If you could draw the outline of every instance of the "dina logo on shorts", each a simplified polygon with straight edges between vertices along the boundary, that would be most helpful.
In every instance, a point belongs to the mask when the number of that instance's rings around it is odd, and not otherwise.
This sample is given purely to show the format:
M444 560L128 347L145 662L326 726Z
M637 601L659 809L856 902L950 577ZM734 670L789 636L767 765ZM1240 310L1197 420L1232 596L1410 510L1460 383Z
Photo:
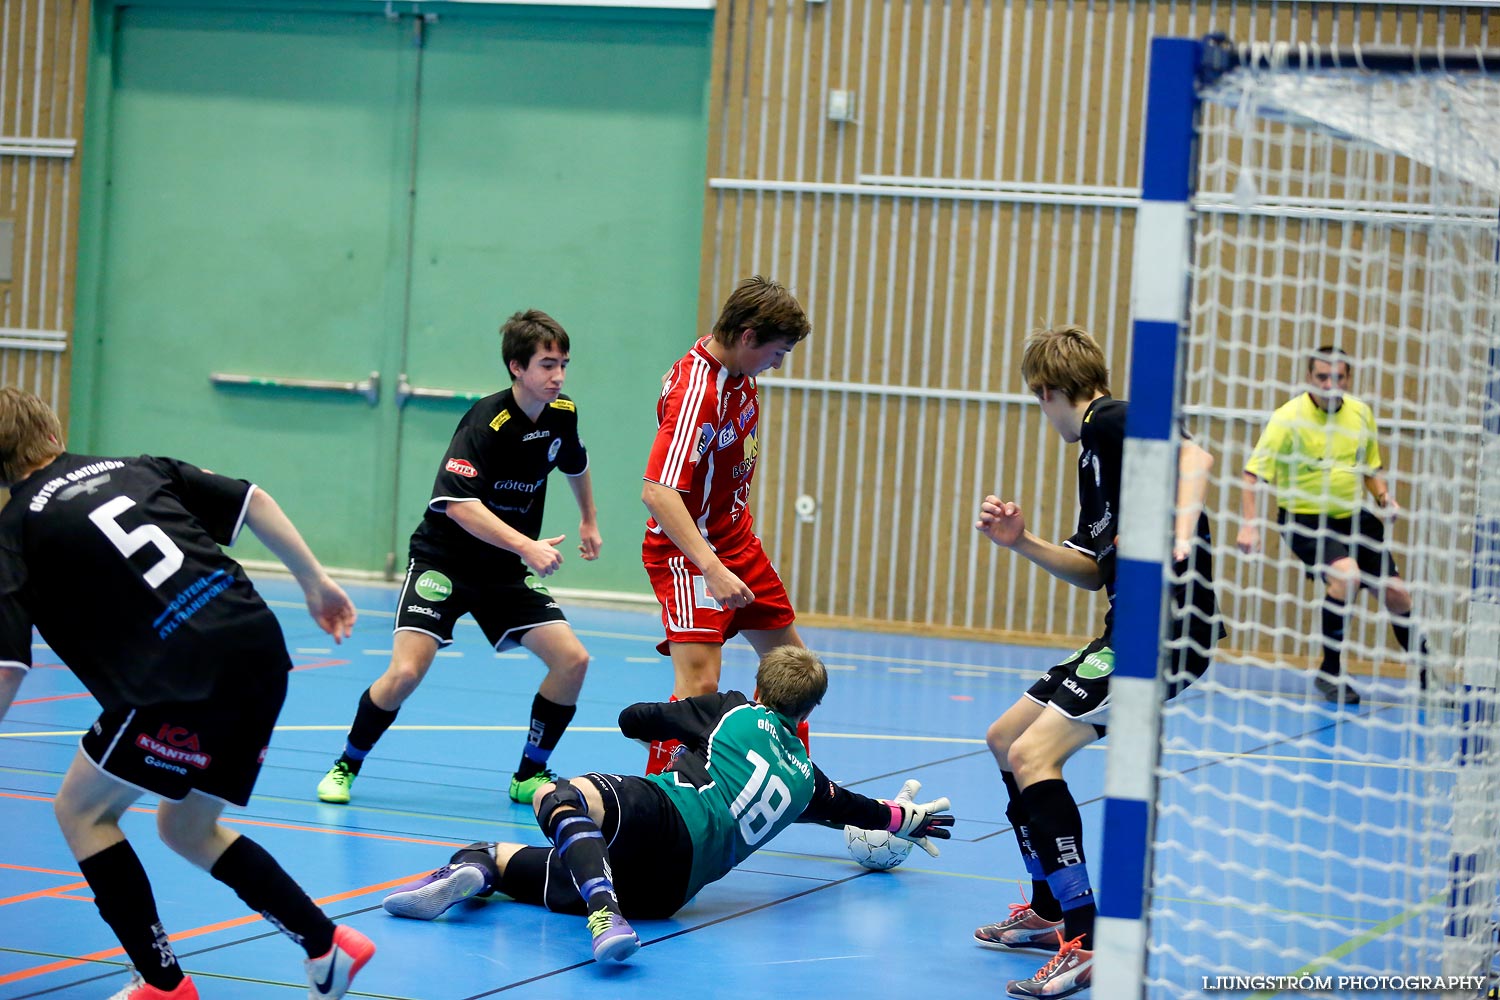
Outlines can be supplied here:
M424 599L435 603L443 601L452 594L453 588L450 578L436 571L430 570L423 573L417 580L414 586L415 592Z
M1110 650L1101 650L1087 656L1079 665L1076 670L1076 675L1083 679L1097 679L1109 676L1113 672L1114 662L1114 653Z

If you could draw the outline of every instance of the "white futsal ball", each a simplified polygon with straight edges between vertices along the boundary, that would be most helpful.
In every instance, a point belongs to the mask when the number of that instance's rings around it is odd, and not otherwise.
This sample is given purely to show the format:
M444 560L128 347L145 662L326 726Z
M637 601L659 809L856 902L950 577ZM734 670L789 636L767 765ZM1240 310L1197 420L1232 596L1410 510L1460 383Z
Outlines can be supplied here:
M904 862L912 849L912 843L883 830L865 830L846 825L844 829L846 844L851 857L863 867L874 870L887 870L895 868Z

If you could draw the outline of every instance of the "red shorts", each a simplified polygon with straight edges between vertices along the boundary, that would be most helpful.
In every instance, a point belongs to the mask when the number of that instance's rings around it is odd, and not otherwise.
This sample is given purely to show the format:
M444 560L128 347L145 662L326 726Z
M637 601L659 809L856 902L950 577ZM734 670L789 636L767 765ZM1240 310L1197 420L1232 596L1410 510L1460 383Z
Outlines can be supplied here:
M731 554L717 553L724 565L747 585L755 596L752 604L736 610L725 610L708 594L702 574L692 562L679 553L668 556L664 562L646 562L645 566L662 609L662 618L666 639L656 647L664 655L669 655L670 643L703 643L722 644L743 630L773 630L787 627L795 621L795 615L784 585L764 552L759 538L752 535L750 542Z

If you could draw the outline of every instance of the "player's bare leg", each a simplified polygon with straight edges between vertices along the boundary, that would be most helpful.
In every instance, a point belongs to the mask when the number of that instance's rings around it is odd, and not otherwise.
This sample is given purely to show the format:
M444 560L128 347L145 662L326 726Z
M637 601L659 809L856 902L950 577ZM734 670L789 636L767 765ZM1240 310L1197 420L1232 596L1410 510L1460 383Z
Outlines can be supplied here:
M1359 704L1360 697L1342 678L1342 651L1349 618L1349 606L1357 595L1361 586L1358 564L1353 557L1343 557L1331 563L1325 574L1326 589L1321 616L1321 635L1323 647L1319 673L1314 680L1315 686L1330 703Z
M1000 769L1007 796L1005 811L1013 830L1019 851L1032 883L1029 894L1022 897L1022 902L1013 904L1005 917L976 929L973 936L980 945L1002 951L1034 952L1050 954L1056 949L1056 935L1062 928L1062 913L1042 870L1039 857L1032 843L1029 820L1016 779L1011 770L1010 753L1013 745L1048 709L1023 696L990 725L986 733L986 742Z
M361 696L354 721L348 734L344 751L316 788L320 801L344 805L350 801L352 785L365 758L394 721L402 704L418 687L430 669L439 647L438 639L425 633L402 628L394 633L392 658L385 672Z
M806 648L793 623L782 628L767 630L746 630L742 633L755 651L758 658L762 658L773 649L787 645ZM810 730L805 720L797 726L797 735L810 754Z
M1074 754L1099 738L1093 725L1067 717L1049 707L1010 745L1009 762L1028 822L1029 839L1039 861L1040 870L1059 909L1065 941L1081 941L1079 947L1088 952L1093 947L1092 937L1096 908L1084 858L1082 821L1077 805L1063 777L1062 767Z

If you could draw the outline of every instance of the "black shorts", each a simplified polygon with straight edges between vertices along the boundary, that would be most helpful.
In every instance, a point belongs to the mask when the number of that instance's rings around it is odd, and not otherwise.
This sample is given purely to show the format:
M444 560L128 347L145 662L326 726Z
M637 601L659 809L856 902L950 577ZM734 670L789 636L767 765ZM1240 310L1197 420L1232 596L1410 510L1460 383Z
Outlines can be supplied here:
M130 785L168 800L181 801L192 789L234 805L245 806L249 801L286 694L291 663L284 646L236 655L244 668L225 672L208 699L104 711L80 741L81 751L102 771Z
M1284 509L1278 509L1278 517L1285 539L1294 553L1302 562L1309 577L1320 578L1332 563L1343 558L1354 558L1361 574L1361 583L1366 586L1378 586L1378 580L1399 577L1399 571L1385 544L1385 526L1381 518L1366 510L1358 511L1357 526L1355 517L1328 517L1318 514L1289 513Z
M604 820L601 829L606 841L616 894L626 918L664 919L676 913L686 902L694 848L677 808L657 785L640 777L590 773L584 776L599 788L604 802ZM499 890L518 901L543 905L556 912L584 915L585 905L555 847L527 847L513 855L507 864Z
M1207 545L1197 545L1193 573L1188 573L1186 561L1175 565L1167 648L1170 658L1165 675L1167 701L1174 698L1206 671L1210 663L1212 649L1224 632L1218 617ZM1050 669L1026 691L1026 696L1040 705L1049 705L1071 720L1092 724L1099 735L1105 735L1109 701L1109 685L1115 663L1110 629L1105 636L1097 638Z
M443 646L449 645L458 619L466 613L471 615L497 651L516 645L531 628L567 620L559 605L533 574L497 579L478 579L413 556L399 598L394 631L416 631L432 636Z

